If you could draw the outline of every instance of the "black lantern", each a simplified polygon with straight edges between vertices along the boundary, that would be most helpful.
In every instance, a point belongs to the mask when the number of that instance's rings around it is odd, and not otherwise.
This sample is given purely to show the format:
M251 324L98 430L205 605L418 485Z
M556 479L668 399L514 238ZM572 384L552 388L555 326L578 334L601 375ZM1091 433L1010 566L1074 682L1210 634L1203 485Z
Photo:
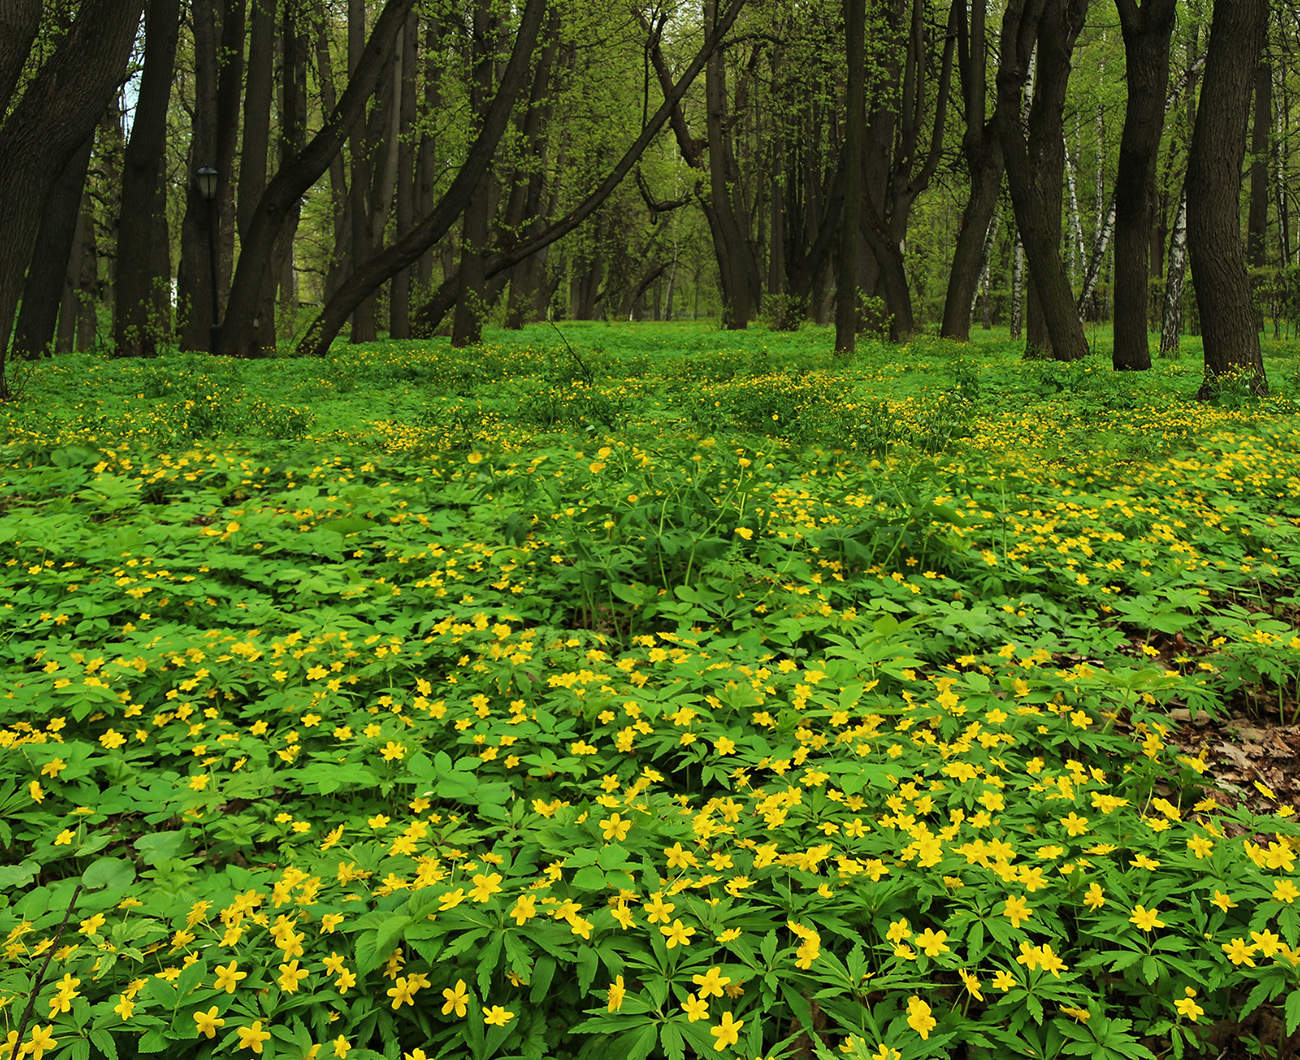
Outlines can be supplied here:
M218 178L218 171L209 166L202 166L195 173L200 194L205 201L211 201L215 198Z

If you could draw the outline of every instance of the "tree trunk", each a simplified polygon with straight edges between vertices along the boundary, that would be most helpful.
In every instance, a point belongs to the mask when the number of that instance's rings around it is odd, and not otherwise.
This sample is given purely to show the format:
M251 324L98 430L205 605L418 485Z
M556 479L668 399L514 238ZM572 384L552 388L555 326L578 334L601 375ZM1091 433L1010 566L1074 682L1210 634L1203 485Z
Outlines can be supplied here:
M326 170L353 124L361 119L367 101L385 70L385 57L390 51L414 0L387 0L369 37L355 76L350 79L336 107L310 142L288 163L281 166L260 197L248 227L248 232L230 288L226 320L219 334L221 352L230 355L246 355L256 351L255 336L249 327L271 262L275 242L292 207Z
M270 153L271 105L274 92L274 66L277 13L275 0L250 0L253 6L249 38L246 85L244 95L243 128L238 178L237 221L242 243L247 240L256 205L265 187ZM275 323L274 300L276 275L269 269L248 327L252 339L248 353L262 355L273 352L275 345Z
M223 292L231 270L234 225L232 180L238 139L243 61L245 0L194 0L192 5L195 60L195 97L189 178L186 184L186 208L181 229L181 255L178 273L178 299L183 324L178 338L182 350L209 350L213 344L212 290ZM217 169L217 198L213 204L203 200L193 173L203 165ZM214 208L216 212L216 254L209 252ZM223 7L220 28L217 23L217 6ZM210 263L216 258L215 278Z
M383 100L375 100L370 120L361 120L352 125L349 141L349 181L350 261L353 266L369 258L372 250L370 243L370 221L367 198L371 182L371 151L376 147L378 129L373 137L367 135L369 125L381 118ZM366 0L348 0L347 62L349 79L356 76L366 40L365 28ZM374 299L372 295L358 303L352 317L350 340L353 344L373 341L376 337ZM390 52L385 55L385 76ZM380 79L381 86L387 82L387 76Z
M1149 261L1156 192L1156 168L1163 129L1169 66L1169 46L1175 19L1176 0L1145 0L1139 8L1138 0L1116 0L1125 46L1127 101L1115 190L1115 261L1113 366L1115 370L1146 370L1152 367L1147 339Z
M562 217L516 247L493 257L485 273L489 279L534 255L575 229L603 204L633 168L651 141L677 110L681 100L741 10L745 0L732 0L715 26L709 30L704 43L665 96L664 101L600 184ZM432 245L454 223L457 198L451 194L467 176L463 170L444 197L444 205L423 221L412 234L368 264L366 278L356 281L358 290L367 282L380 282L402 267ZM301 353L324 353L337 329L336 318L346 300L340 297L336 306L327 305L298 348ZM454 278L444 282L413 319L413 325L426 336L436 327L450 307L455 287Z
M1063 160L1062 117L1072 49L1083 22L1088 0L1034 0L1028 12L1025 0L1010 0L1004 13L1001 62L997 78L999 102L996 112L1011 196L1029 265L1031 286L1051 345L1051 357L1062 360L1082 359L1089 352L1060 255L1061 205ZM1038 72L1027 142L1015 115L1027 72L1030 53L1035 38L1038 46ZM1041 344L1031 331L1026 356L1042 356Z
M304 23L305 16L301 0L287 0L284 7L280 33L282 66L280 94L279 148L277 168L288 164L304 147L307 104L307 41ZM299 298L294 256L294 245L301 214L301 200L295 200L290 206L273 252L272 270L279 293L279 306L276 330L279 335L292 335L296 322Z
M1262 52L1255 71L1253 92L1254 104L1253 127L1250 146L1251 158L1249 181L1249 197L1246 244L1246 259L1249 267L1259 269L1267 265L1267 239L1269 184L1268 176L1272 114L1272 70L1266 54Z
M1164 291L1160 346L1160 356L1173 357L1179 353L1182 321L1182 303L1186 266L1187 196L1185 185L1180 192L1179 201L1170 241Z
M1252 80L1268 17L1268 0L1215 0L1204 78L1190 152L1187 179L1187 241L1203 338L1205 378L1199 394L1203 399L1213 397L1226 377L1245 374L1254 393L1267 393L1257 322L1252 305L1239 224L1239 196Z
M719 48L711 54L706 65L705 79L706 127L709 160L710 196L716 218L714 245L719 267L723 300L723 325L729 330L744 330L757 312L761 295L761 277L751 233L748 212L739 192L739 175L734 152L730 115L727 106L726 62L724 52ZM711 30L718 22L718 0L702 0L705 31Z
M417 110L418 17L413 9L402 32L401 84L398 110L400 134L397 161L395 219L398 238L411 228L416 218L415 156L417 147L413 139ZM398 272L392 279L390 294L389 334L391 339L406 339L410 337L410 322L412 269L408 267Z
M327 301L348 271L350 223L349 208L350 199L345 159L340 149L329 161L330 194L332 227L332 244L324 282L324 295ZM336 110L338 101L334 83L333 63L329 46L328 24L324 0L316 0L314 38L321 108L324 113L331 114Z
M848 78L842 164L844 175L844 203L838 248L835 323L835 354L844 357L852 356L855 351L858 311L856 273L861 241L859 233L861 205L863 194L863 150L866 119L865 104L865 28L866 0L844 0Z
M13 343L13 352L16 357L46 356L55 340L56 322L65 293L65 279L69 270L70 256L78 227L87 171L93 144L93 132L69 160L51 191L43 215L24 289L22 302Z
M142 10L144 0L85 0L65 38L35 75L0 127L0 246L5 250L0 256L0 401L9 397L4 363L18 302L49 193L71 158L84 144L121 80Z
M5 0L0 6L0 116L9 113L12 95L26 63L40 26L43 4L42 0Z
M461 256L458 274L458 289L452 329L451 346L460 348L479 343L487 304L484 269L488 249L492 175L489 167L483 174L472 190L462 218ZM481 121L492 95L492 72L499 25L489 0L475 0L472 19L473 29L469 62L470 74L469 101L471 120Z
M167 118L179 32L180 0L149 0L146 12L145 61L131 133L124 154L120 223L118 229L113 318L114 352L119 356L156 356L159 342L170 333L170 274L157 274L155 248L160 224L165 223L164 173ZM167 291L168 318L157 319L160 287Z

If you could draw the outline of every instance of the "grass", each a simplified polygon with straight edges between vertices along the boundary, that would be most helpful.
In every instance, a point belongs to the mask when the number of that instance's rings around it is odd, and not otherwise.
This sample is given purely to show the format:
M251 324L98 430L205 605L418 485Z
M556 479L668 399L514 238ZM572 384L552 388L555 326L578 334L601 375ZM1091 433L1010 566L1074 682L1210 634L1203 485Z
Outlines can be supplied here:
M240 1055L395 1057L1211 1056L1229 1035L1255 1055L1280 1055L1300 1022L1295 810L1265 790L1248 807L1205 785L1206 754L1179 743L1171 708L1218 715L1240 704L1284 722L1297 718L1300 503L1295 345L1266 351L1275 397L1196 404L1197 350L1142 375L1115 376L1102 358L1071 366L1021 363L1004 336L977 334L971 347L922 338L900 349L869 342L845 364L823 331L723 333L702 325L572 325L497 332L478 350L382 342L311 361L230 362L176 355L144 362L74 357L39 365L19 402L0 408L0 845L0 1027L33 1056Z

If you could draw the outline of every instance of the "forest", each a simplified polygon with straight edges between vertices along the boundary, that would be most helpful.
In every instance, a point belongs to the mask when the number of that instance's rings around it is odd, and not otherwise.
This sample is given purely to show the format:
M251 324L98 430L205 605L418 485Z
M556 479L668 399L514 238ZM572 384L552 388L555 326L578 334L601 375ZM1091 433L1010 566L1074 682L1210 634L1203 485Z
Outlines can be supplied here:
M250 1057L278 1060L1294 1060L1300 1041L1300 239L1290 221L1300 160L1291 127L1300 13L1288 0L619 0L0 0L0 1060Z
M7 17L0 146L6 253L0 284L0 327L15 358L91 348L144 356L166 348L258 357L280 348L321 356L333 342L450 334L454 347L478 342L484 325L546 319L722 319L726 328L836 321L836 347L848 352L864 327L902 341L924 328L962 342L973 326L1007 326L1029 355L1071 360L1087 355L1089 324L1113 328L1116 369L1144 369L1186 330L1205 335L1208 378L1245 370L1266 387L1254 330L1291 326L1295 305L1290 59L1299 30L1287 4L1038 2L989 5L902 0L673 6L456 4L307 0L20 1Z

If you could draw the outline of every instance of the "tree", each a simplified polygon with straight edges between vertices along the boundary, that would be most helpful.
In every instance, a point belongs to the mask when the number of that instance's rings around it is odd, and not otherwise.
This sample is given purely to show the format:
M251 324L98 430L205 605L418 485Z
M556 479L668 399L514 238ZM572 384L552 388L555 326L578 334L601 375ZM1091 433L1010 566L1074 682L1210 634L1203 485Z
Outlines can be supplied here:
M852 355L855 349L858 312L857 261L861 245L859 220L864 189L862 156L866 121L865 102L865 38L866 0L845 0L846 54L848 67L847 100L842 167L844 185L844 204L841 218L838 260L835 321L835 352L843 357Z
M632 170L648 146L668 120L722 38L729 31L746 0L731 0L656 112L645 121L641 131L598 185L561 217L510 250L492 256L485 269L485 280L490 280L524 261L573 231L601 207ZM298 353L324 355L355 300L418 258L445 233L459 214L472 172L467 170L469 158L437 208L409 233L363 266L348 284L348 289L336 292L298 346ZM429 335L454 304L457 278L452 274L413 317L412 324L418 334ZM484 139L482 131L470 158Z
M1036 306L1047 335L1035 334L1033 312L1025 356L1043 356L1050 339L1050 356L1060 360L1082 359L1089 352L1061 257L1061 194L1064 159L1062 117L1072 49L1082 25L1089 0L1009 0L1003 17L1001 58L997 75L998 101L995 113L1015 215L1028 262L1032 292L1031 310ZM1037 50L1037 75L1027 139L1019 122L1019 100L1036 46Z
M1215 396L1225 375L1246 374L1253 392L1267 393L1256 315L1253 309L1240 230L1239 198L1252 82L1268 16L1268 0L1215 0L1201 93L1189 155L1187 181L1187 243L1203 337L1205 378L1198 394L1203 399Z
M1125 47L1127 101L1115 190L1115 275L1113 367L1117 370L1146 370L1152 366L1147 340L1149 258L1154 214L1156 166L1163 129L1176 0L1116 0Z
M374 91L387 66L383 58L392 50L398 31L404 23L414 0L386 0L361 56L357 68L331 114L310 142L294 157L282 163L260 197L250 218L230 289L225 318L219 333L219 351L227 355L251 355L259 352L257 334L253 324L279 232L301 195L316 182L340 151L342 143L354 123L361 119L367 100Z
M65 37L34 76L16 103L5 109L8 115L0 129L0 246L5 250L0 256L0 401L9 398L5 362L18 301L49 193L75 152L82 147L124 75L125 66L138 26L144 0L85 0ZM0 89L5 89L4 102L9 105L18 74L10 83L3 64L12 60L0 49Z
M945 299L941 329L942 337L965 342L969 337L973 302L982 267L986 264L986 241L1000 192L1003 169L1001 148L996 133L996 119L986 114L987 89L986 74L986 3L981 0L972 3L968 19L965 0L957 0L953 5L957 28L957 51L966 126L962 144L970 185L954 250Z
M114 294L113 334L116 355L155 356L158 342L168 328L170 313L170 275L155 268L160 231L165 232L164 148L167 112L173 79L180 15L179 0L149 0L145 21L145 62L130 137L124 152L121 213L130 222L119 227Z

